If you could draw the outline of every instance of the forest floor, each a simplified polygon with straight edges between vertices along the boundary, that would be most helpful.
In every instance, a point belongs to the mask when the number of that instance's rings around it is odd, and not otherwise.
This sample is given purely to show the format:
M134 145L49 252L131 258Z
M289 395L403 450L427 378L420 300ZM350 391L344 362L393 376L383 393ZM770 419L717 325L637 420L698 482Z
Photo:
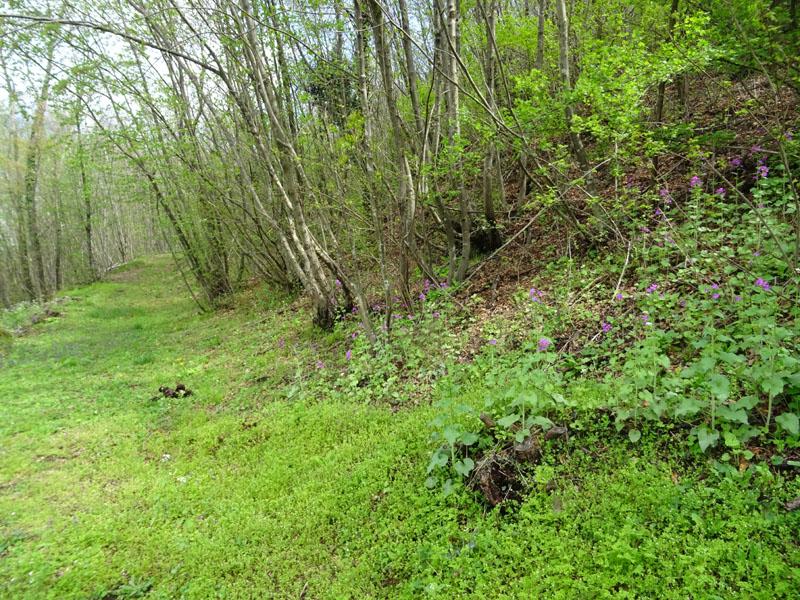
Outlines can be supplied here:
M366 353L343 354L358 330L340 329L329 335L313 330L297 300L281 299L262 287L241 292L226 310L198 315L168 258L158 257L129 264L97 284L67 292L60 316L35 325L0 356L0 597L18 599L65 598L306 598L796 598L800 577L800 511L786 512L782 505L800 494L799 480L776 473L736 478L713 471L706 457L677 440L674 432L643 428L640 441L587 426L541 446L544 457L517 500L492 509L481 495L463 487L448 495L425 487L429 460L437 445L429 439L442 389L437 382L470 367L474 334L430 319L435 359L409 352L401 358L417 372L411 381L395 376L376 383L385 365ZM478 377L466 377L458 391L459 400L480 410L487 385ZM570 389L578 404L603 405L605 389L587 381ZM192 393L173 392L178 381ZM491 344L498 360L506 350Z

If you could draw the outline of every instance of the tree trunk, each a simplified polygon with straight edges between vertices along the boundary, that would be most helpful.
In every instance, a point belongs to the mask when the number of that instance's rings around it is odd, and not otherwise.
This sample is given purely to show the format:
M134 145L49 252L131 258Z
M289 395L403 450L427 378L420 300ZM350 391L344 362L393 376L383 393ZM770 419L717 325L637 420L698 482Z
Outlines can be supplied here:
M545 32L545 28L546 0L539 0L538 11L538 21L537 44L536 69L541 72L543 69L543 56Z
M35 276L35 284L37 299L42 300L47 298L48 292L38 222L36 202L36 195L42 146L44 141L44 123L48 99L55 42L53 39L48 45L48 53L44 80L37 102L33 121L31 126L30 141L25 164L25 187L24 198L27 223L27 233L30 246L30 255Z
M81 131L81 114L79 113L76 119L78 164L79 168L81 185L81 194L83 201L83 211L84 231L90 282L96 281L97 277L97 271L93 252L92 241L92 212L91 193L86 172L83 141Z

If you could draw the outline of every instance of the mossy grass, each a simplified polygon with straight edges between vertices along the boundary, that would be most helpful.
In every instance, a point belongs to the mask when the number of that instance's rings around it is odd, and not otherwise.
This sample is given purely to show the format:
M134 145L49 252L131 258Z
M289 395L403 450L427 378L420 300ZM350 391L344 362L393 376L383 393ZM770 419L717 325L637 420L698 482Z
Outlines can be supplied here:
M780 504L798 494L798 484L765 473L739 478L718 475L693 453L665 449L663 432L644 428L638 445L589 421L581 434L549 443L522 499L491 511L479 496L461 487L448 496L425 488L426 467L435 444L429 440L437 388L418 402L401 404L355 395L361 378L353 377L352 387L334 385L347 369L340 346L341 332L326 338L289 310L289 301L260 288L239 294L230 310L202 315L181 290L179 277L164 256L143 261L122 278L67 292L82 299L63 306L64 317L47 321L19 339L0 360L0 596L10 598L541 598L795 598L800 577L799 513L784 513ZM462 399L479 409L486 387L479 378L465 377ZM193 395L166 399L157 389L181 381ZM398 379L394 398L413 394ZM591 383L583 381L575 391L592 398ZM358 366L366 377L371 358ZM590 410L603 402L593 397Z

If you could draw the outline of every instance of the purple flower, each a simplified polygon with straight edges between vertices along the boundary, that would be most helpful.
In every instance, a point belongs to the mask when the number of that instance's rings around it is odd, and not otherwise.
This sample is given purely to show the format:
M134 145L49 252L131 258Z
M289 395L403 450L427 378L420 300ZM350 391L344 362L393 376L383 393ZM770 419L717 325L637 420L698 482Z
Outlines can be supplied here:
M657 208L655 212L654 213L654 217L655 217L659 216L663 214L660 208Z
M734 158L732 161L731 165L737 168L741 167L742 163L742 160L739 158Z
M643 314L639 315L640 320L641 319L644 324L648 324L648 317L646 314Z
M648 294L654 292L658 287L658 285L654 283L648 287L646 291Z
M764 203L760 202L757 205L757 207L761 209L765 208L765 207Z
M624 299L623 298L623 295L620 291L615 297L615 299L620 300Z
M350 360L351 358L351 351L352 350L348 349L345 356L346 360Z
M551 344L553 343L545 338L541 338L538 343L538 350L541 351L546 351Z
M440 315L438 312L438 311L433 313L433 317L436 318L440 317Z
M421 301L425 301L426 298L424 293L420 293L419 297Z
M401 315L397 314L393 314L392 316L395 320L396 319L402 318Z
M733 299L737 302L741 302L742 301L742 297L741 296L737 296Z
M413 320L414 318L413 316L409 314L408 316L407 314L407 316L409 320Z
M759 287L761 287L765 290L770 290L770 284L766 281L763 279L759 277L756 282L755 285Z
M695 188L699 186L702 186L702 180L696 175L695 175L691 178L690 182L690 186L691 188Z
M680 306L683 307L687 306L686 305L686 301L684 300L680 302Z
M791 132L787 132L785 135L785 137L787 141L791 141L792 139L792 134Z
M338 279L334 281L336 282L335 283L337 287L341 287L342 285L341 281L339 281Z
M760 255L760 253L758 252L753 252L753 256L757 256L756 257Z
M605 333L609 332L612 328L612 326L605 322L602 322L602 329L603 333Z
M440 287L444 289L448 289L448 287L447 283L443 282L441 284L440 282Z
M767 178L769 173L769 168L763 165L758 167L757 171L758 171L757 175L755 176L756 180L759 177L763 178Z
M321 360L317 362L317 367L320 369L324 369L324 365Z
M489 342L489 344L496 345L497 343L498 342L494 339L490 339Z
M352 339L355 339L357 337L358 333L358 331L354 332L351 336Z
M725 198L725 188L723 187L719 187L714 193L722 198Z
M335 304L335 300L336 299L332 298L330 299L332 304Z
M281 339L279 344L281 349L285 349L284 339Z
M716 299L719 298L720 294L718 293L714 293L713 295L712 293L712 298Z
M669 196L670 192L666 189L661 189L660 192L661 197L668 196Z

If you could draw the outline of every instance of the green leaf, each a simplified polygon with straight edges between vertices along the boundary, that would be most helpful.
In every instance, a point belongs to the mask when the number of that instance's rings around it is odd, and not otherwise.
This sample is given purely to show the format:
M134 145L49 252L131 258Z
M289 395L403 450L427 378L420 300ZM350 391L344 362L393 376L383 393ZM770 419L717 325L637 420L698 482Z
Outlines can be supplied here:
M516 414L512 414L498 420L498 425L507 428L509 427L520 419L520 415Z
M773 375L761 383L762 390L767 393L773 398L783 392L785 381L781 375Z
M702 427L697 430L698 441L701 451L705 452L707 448L716 444L719 438L719 432L709 432L706 427Z
M462 476L467 476L471 472L474 467L474 461L470 458L466 458L462 461L457 461L454 465L455 470Z
M443 492L445 496L449 496L455 489L454 487L451 479L447 479L444 484L443 487Z
M740 441L734 433L730 431L726 431L723 433L723 437L725 445L731 448L736 448L740 446Z
M717 354L720 359L725 362L729 364L737 364L744 363L746 359L740 355L728 352L718 352Z
M431 476L425 480L425 484L426 488L431 489L435 487L437 483L437 479L435 477Z
M718 401L724 401L729 397L730 391L730 382L726 376L716 373L712 373L708 376L709 382L709 388L712 394L716 397Z
M678 417L686 415L690 416L699 412L704 406L706 404L692 397L688 397L683 399L679 406L674 411L674 416Z
M444 437L450 445L454 445L460 434L460 428L456 425L450 425L446 426L443 432Z
M795 436L800 434L800 420L796 414L792 413L783 413L775 418L775 421L781 425L786 431Z
M718 408L717 413L718 418L728 421L744 424L748 424L748 419L747 412L743 409L738 407L738 405L726 406L723 405Z
M479 440L479 435L473 432L466 431L461 434L461 439L462 443L466 446L470 446Z
M435 452L432 456L427 471L429 474L435 467L444 467L447 463L449 459L449 453L446 452L440 449Z
M633 443L635 443L639 441L641 437L641 431L637 429L631 429L628 433L629 440Z
M553 421L546 417L537 415L531 421L532 423L541 427L545 431L547 431L553 427L554 425Z

